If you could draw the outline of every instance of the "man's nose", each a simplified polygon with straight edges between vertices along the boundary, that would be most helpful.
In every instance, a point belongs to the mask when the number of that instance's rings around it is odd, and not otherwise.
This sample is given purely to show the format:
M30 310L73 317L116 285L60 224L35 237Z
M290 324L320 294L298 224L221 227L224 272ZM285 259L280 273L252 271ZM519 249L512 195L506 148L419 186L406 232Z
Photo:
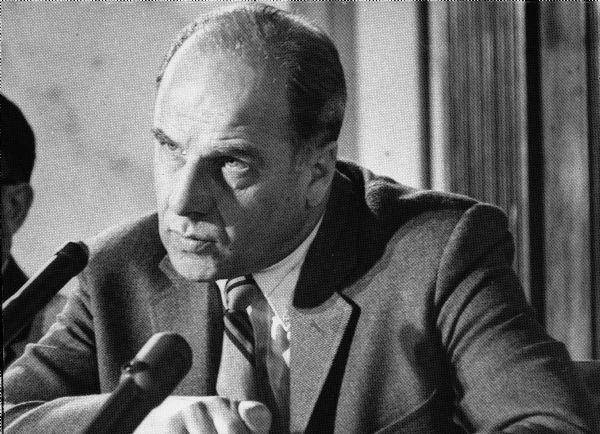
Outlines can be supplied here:
M181 215L204 215L210 213L214 205L213 189L208 168L199 163L188 162L181 168L173 186L169 199L169 205L173 213Z

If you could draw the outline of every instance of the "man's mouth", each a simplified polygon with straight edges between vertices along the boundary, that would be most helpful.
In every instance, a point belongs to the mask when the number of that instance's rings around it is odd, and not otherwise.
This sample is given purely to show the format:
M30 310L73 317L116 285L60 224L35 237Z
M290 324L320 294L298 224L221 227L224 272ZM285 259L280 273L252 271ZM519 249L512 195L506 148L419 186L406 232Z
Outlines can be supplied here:
M195 234L183 234L177 231L170 230L171 235L171 239L174 243L178 250L189 253L201 253L208 248L214 245L216 243L215 239L199 236Z

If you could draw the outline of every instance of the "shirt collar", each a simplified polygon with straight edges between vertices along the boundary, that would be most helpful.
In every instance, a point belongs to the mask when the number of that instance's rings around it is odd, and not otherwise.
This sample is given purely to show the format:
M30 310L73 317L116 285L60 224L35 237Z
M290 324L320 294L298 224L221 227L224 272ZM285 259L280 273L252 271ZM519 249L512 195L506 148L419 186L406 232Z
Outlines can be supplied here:
M289 312L295 288L299 278L301 268L303 264L311 244L316 236L322 222L322 217L315 227L305 240L292 252L287 256L278 262L260 271L252 274L254 278L270 305L276 316L283 324L284 330L289 331ZM222 294L227 280L223 279L216 282L220 289Z

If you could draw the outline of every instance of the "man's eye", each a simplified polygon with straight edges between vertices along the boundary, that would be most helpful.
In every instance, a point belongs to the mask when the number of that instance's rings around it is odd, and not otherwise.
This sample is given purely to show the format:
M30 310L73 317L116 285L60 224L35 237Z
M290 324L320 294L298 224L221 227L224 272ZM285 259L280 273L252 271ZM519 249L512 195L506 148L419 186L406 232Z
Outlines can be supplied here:
M161 145L171 152L176 152L180 151L180 146L177 144L173 142L167 141L163 142L161 142Z
M233 158L229 158L225 160L224 161L224 168L231 171L243 172L248 170L250 166L246 163L242 161Z
M173 154L185 154L185 152L179 144L175 142L168 140L159 140L159 145L166 151Z

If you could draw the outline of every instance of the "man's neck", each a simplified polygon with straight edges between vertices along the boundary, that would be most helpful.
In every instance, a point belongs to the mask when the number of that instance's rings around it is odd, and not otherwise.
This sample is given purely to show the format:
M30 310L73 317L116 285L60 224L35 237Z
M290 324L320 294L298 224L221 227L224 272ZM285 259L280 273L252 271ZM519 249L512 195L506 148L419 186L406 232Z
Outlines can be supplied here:
M252 274L257 284L263 293L275 315L280 319L286 331L289 331L289 309L293 297L293 293L299 277L300 271L311 244L314 240L322 222L322 217L301 244L284 258L270 266ZM217 280L217 284L221 290L224 304L225 300L224 290L227 279Z

